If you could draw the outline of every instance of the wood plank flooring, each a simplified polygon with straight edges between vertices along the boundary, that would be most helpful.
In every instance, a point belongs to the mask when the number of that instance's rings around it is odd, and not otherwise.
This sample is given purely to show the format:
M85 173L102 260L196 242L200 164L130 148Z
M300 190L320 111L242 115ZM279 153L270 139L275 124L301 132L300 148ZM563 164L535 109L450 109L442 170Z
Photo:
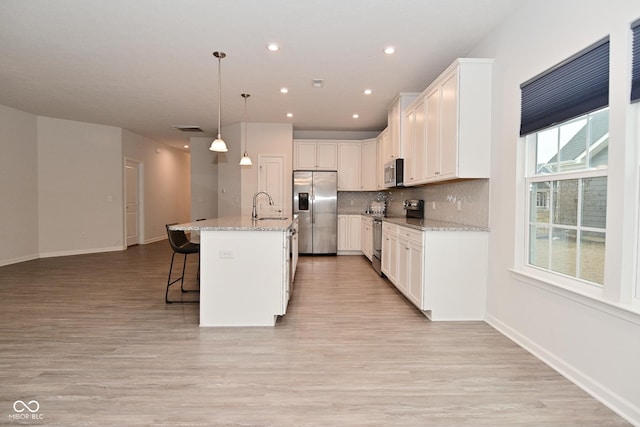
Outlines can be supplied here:
M359 256L325 257L301 257L289 313L273 328L198 328L198 304L164 304L164 290L171 252L167 242L131 247L128 251L36 260L0 268L0 425L103 426L617 426L629 424L567 380L483 322L430 322L413 308ZM39 402L38 419L18 419L13 406L17 400ZM195 284L195 260L189 264L189 287Z

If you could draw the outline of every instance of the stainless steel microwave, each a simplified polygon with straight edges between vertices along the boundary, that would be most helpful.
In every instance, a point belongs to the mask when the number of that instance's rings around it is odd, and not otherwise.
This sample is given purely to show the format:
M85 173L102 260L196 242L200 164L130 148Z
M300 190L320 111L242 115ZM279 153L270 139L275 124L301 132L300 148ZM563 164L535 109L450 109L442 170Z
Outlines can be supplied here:
M400 158L384 163L384 185L386 188L399 187L403 186L404 164L404 159Z

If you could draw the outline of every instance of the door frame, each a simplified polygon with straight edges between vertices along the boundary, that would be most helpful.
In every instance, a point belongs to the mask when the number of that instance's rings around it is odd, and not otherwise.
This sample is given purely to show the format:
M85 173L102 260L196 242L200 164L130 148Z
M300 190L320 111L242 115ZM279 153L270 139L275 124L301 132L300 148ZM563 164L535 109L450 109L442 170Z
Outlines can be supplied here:
M123 163L123 202L122 206L123 224L123 245L124 249L128 249L127 236L127 229L126 212L127 196L126 192L127 184L127 177L126 170L127 162L129 162L137 164L138 204L138 239L137 244L145 244L144 225L144 163L137 159L125 156Z

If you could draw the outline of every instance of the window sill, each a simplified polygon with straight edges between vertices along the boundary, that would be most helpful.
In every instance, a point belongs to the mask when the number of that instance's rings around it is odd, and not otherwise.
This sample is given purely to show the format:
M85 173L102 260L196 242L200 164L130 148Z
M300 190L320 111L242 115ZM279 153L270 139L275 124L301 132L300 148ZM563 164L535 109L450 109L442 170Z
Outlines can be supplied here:
M626 304L607 301L602 298L600 290L591 289L574 286L539 277L540 276L521 270L509 269L514 279L522 283L533 286L590 307L592 308L635 324L640 325L640 306L632 304Z

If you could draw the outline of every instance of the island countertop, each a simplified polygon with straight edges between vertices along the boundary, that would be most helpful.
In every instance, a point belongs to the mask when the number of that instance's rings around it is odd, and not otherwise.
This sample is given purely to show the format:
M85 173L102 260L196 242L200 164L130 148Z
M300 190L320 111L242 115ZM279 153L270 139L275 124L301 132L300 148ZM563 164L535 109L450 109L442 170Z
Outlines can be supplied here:
M282 217L285 219L261 219L255 220L248 216L229 216L225 217L215 218L192 222L173 225L168 228L173 230L196 231L284 231L290 228L294 222L295 216Z

